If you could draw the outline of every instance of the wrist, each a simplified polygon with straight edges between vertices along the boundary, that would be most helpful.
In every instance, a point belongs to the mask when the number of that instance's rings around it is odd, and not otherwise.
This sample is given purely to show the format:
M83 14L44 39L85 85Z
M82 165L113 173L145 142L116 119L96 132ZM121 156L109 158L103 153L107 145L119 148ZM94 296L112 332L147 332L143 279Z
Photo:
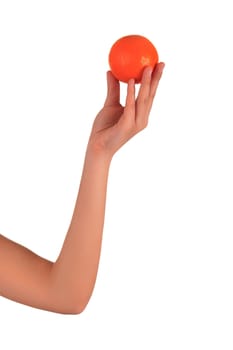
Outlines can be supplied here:
M114 154L112 154L104 149L100 146L89 142L87 146L86 153L86 157L90 158L89 159L97 161L102 163L103 165L110 166L110 164L112 160Z

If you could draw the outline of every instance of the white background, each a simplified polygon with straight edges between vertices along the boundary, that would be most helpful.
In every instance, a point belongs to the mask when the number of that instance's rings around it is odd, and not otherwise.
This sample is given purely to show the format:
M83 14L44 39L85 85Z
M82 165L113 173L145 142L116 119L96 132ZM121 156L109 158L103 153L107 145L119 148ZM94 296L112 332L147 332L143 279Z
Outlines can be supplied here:
M148 128L125 145L114 158L110 170L104 238L97 282L91 301L83 314L77 316L61 315L35 309L1 298L0 303L1 350L17 349L133 349L180 350L233 349L233 275L233 221L233 169L232 165L233 133L232 81L233 77L232 22L231 1L184 0L138 1L133 0L105 1L22 1L0 0L0 232L48 259L55 260L59 252L70 221L79 185L86 145L93 120L105 100L109 49L115 40L124 35L137 33L147 36L157 48L160 58L166 65L153 108ZM122 85L122 100L125 89Z

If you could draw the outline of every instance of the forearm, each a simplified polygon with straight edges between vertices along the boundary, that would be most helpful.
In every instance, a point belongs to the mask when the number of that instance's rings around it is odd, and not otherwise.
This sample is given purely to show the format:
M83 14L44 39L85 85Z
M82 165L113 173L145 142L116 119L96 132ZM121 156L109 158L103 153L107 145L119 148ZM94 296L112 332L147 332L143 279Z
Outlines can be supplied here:
M78 311L83 309L87 303L92 293L96 279L100 255L105 213L107 186L109 168L111 160L95 152L91 149L87 149L79 190L70 225L57 261L54 263L51 274L53 288L55 288L60 298L69 298L72 305L76 305Z
M56 261L53 263L37 255L23 246L11 241L0 235L0 294L8 298L30 306L55 312L76 314L82 312L89 300L95 284L100 256L102 238L104 222L106 198L108 175L111 160L107 158L99 153L88 148L86 153L82 175L78 194L70 224L60 253Z

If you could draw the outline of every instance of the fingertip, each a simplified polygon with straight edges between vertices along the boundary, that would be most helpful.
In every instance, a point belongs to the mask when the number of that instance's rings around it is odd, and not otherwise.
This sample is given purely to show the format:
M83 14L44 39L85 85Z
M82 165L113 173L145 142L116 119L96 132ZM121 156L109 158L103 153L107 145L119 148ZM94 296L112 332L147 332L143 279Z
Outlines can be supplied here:
M164 67L165 67L165 63L163 62L159 62L156 66L155 68L160 69L158 70L163 71Z
M141 83L145 82L149 82L151 78L153 71L153 67L151 66L146 66L143 71L142 77L141 79Z
M105 106L108 105L112 105L118 103L119 103L120 85L118 80L116 79L111 70L109 70L106 72L107 80L107 96L105 102Z
M111 70L109 70L105 73L108 75L113 75Z
M107 72L107 76L110 77L110 78L115 80L118 81L118 80L114 75L111 70L108 70Z
M132 79L129 79L127 86L127 92L126 101L126 105L130 105L134 104L135 100L135 79L131 78Z
M128 82L127 87L128 93L133 94L134 96L135 90L135 79L131 78Z
M153 67L151 66L147 66L144 70L144 75L148 76L146 77L151 77L153 71Z
M156 79L156 80L161 78L161 76L162 76L165 65L165 63L164 62L160 62L158 63L157 63L154 69L152 78L153 80Z
M107 74L107 82L109 87L111 86L112 88L112 86L116 88L118 88L119 84L119 80L114 76L111 70L108 70L106 74Z
M163 62L160 63L160 68L162 72L163 72L163 71L165 67L165 63Z
M109 69L106 73L107 80L111 79L112 75L111 69L110 71Z
M151 75L153 71L153 66L147 66L145 69L146 73L149 75Z
M131 86L135 84L135 81L132 77L130 80L129 78L128 85L130 85Z

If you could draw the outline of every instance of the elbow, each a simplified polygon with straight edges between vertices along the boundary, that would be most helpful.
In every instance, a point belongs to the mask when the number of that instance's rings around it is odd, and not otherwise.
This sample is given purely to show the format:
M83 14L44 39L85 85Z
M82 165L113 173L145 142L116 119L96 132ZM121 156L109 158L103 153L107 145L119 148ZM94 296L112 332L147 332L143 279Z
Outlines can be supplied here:
M72 296L69 293L68 295L64 294L62 295L57 293L53 293L51 297L50 301L46 307L45 308L46 310L54 312L59 314L68 315L79 315L84 312L88 304L89 300L89 298L83 298L79 296L81 295L76 295L76 297Z
M84 312L85 308L86 310L87 303L85 304L77 303L73 303L75 304L70 305L66 313L66 314L75 315L79 315Z
M92 290L83 289L79 287L78 290L74 288L72 295L69 295L69 313L75 315L79 315L83 313L86 309L89 302L92 294Z
M51 296L52 302L57 313L71 315L79 315L84 312L89 302L92 292L92 288L84 288L82 284L75 281L71 281L70 283L66 283L58 276L53 274L51 280Z
M74 303L68 302L70 303L64 302L66 303L60 303L54 307L53 308L49 307L48 310L63 315L79 315L84 312L85 309L87 305L88 304Z
M89 299L82 299L78 297L73 299L71 297L68 303L66 303L66 305L62 309L60 313L70 315L79 315L83 313L88 305Z
M54 311L56 313L64 315L79 315L85 311L87 305L81 304L70 304L69 302L69 305L65 305L54 308L55 309L50 311Z

